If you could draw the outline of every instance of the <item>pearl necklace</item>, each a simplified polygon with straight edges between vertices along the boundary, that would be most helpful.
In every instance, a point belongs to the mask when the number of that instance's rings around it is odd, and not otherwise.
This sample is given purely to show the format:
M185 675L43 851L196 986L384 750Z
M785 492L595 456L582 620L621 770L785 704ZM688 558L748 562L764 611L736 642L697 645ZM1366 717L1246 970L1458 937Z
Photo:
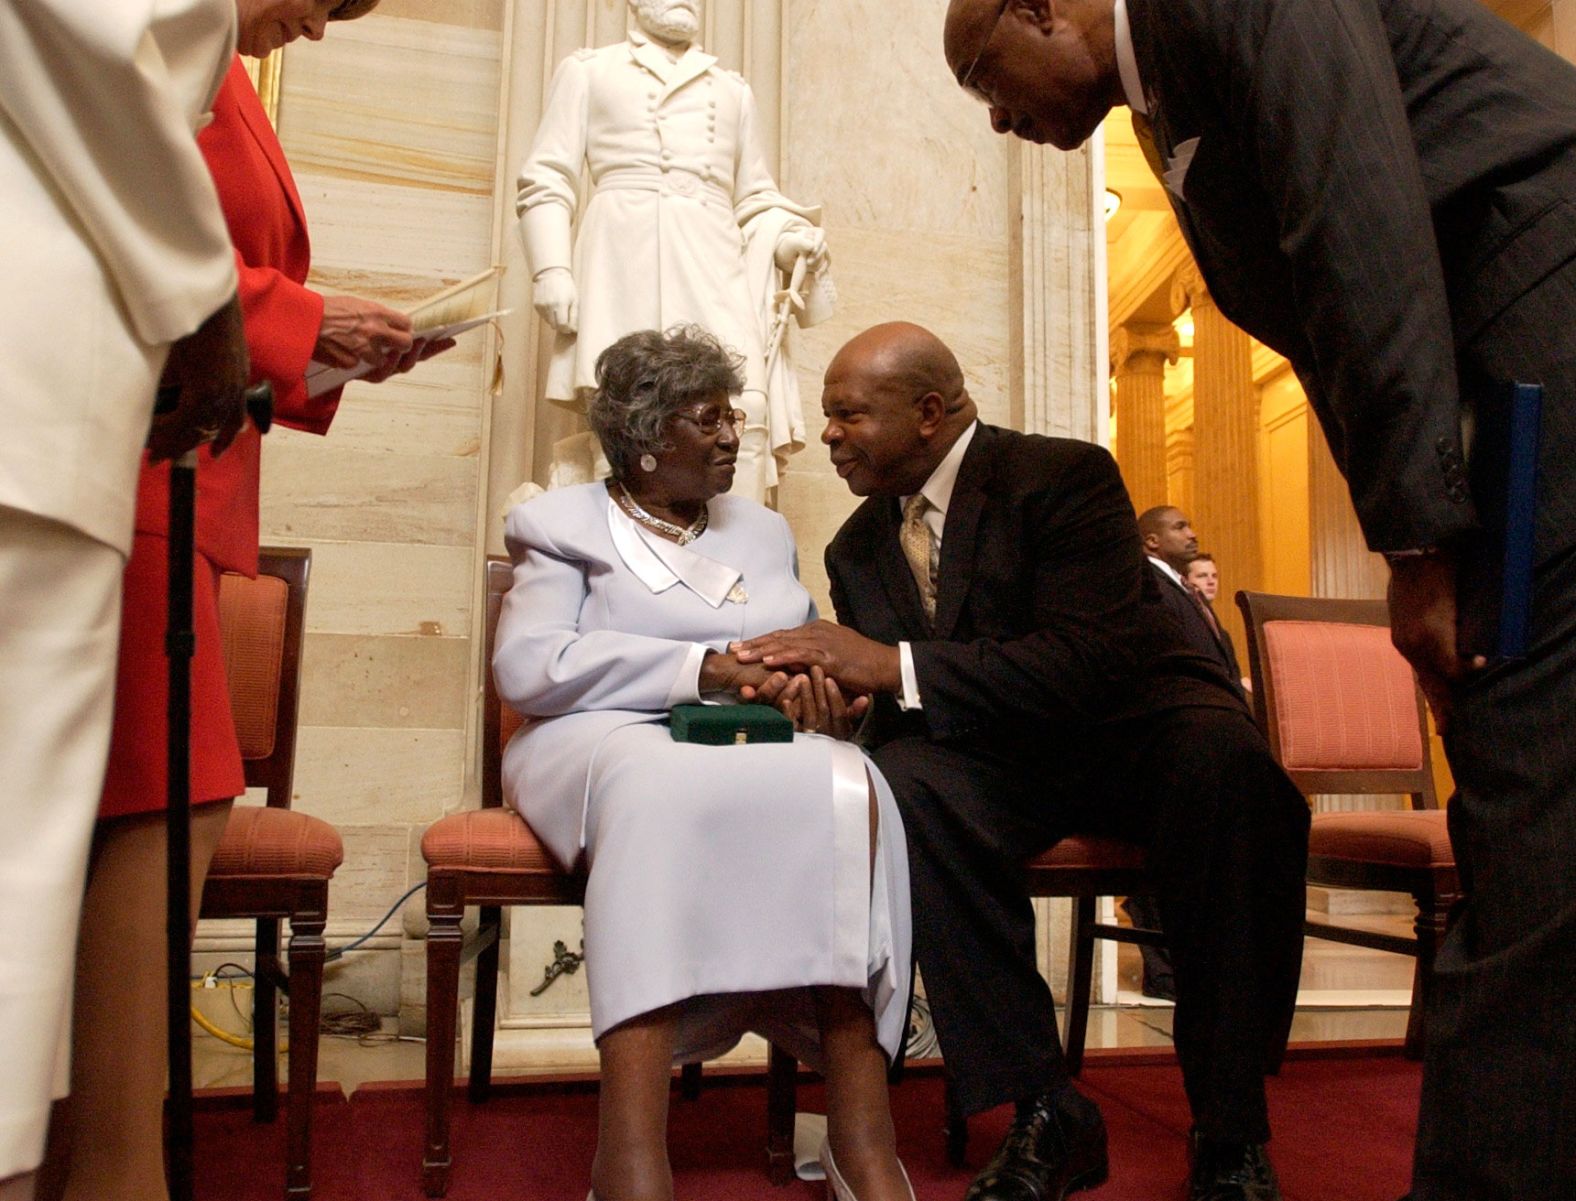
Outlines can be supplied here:
M637 503L621 482L618 486L618 502L630 517L656 531L676 539L678 545L682 546L694 541L707 529L709 518L707 510L704 506L695 521L686 528L655 517Z

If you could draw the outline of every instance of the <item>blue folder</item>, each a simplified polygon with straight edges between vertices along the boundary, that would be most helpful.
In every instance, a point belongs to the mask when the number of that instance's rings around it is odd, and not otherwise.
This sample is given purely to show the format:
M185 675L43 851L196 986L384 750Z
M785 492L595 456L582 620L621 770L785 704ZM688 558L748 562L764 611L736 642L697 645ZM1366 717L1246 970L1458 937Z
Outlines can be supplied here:
M1514 659L1526 655L1530 632L1536 541L1537 493L1543 387L1539 384L1494 382L1472 390L1473 435L1468 464L1472 496L1482 527L1481 535L1470 540L1461 559L1458 600L1461 651L1467 654L1484 654L1492 660Z

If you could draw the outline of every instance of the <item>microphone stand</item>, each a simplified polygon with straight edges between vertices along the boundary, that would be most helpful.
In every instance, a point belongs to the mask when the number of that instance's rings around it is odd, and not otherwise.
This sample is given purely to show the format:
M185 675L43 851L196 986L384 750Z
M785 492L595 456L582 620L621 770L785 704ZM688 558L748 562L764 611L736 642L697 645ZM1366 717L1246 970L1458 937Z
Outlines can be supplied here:
M191 661L195 647L192 610L192 595L197 452L194 448L172 463L169 494L168 602L165 645L168 660L167 749L167 1033L169 1088L166 1141L167 1177L171 1201L193 1201L193 1150L190 957L192 918L190 888L190 765ZM248 415L261 433L266 433L272 424L272 387L266 380L243 393ZM160 393L160 401L174 404L174 394Z

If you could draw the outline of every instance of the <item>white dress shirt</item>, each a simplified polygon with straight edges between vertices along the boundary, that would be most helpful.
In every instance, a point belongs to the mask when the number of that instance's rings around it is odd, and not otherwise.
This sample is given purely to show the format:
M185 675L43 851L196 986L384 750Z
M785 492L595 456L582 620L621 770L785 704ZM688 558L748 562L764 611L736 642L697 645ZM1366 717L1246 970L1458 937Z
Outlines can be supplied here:
M1115 37L1115 49L1120 80L1129 108L1142 115L1149 116L1149 110L1138 69L1126 4L1126 0L1115 0L1114 7Z
M978 427L977 421L969 426L949 450L919 491L930 504L922 518L935 542L936 560L939 564L946 517L962 460ZM910 644L905 641L899 643L902 689L898 698L900 707L906 710L922 708ZM899 498L900 507L905 506L913 493Z
M1148 561L1161 571L1180 587L1190 590L1190 586L1185 582L1180 573L1164 560L1152 555L1147 555Z

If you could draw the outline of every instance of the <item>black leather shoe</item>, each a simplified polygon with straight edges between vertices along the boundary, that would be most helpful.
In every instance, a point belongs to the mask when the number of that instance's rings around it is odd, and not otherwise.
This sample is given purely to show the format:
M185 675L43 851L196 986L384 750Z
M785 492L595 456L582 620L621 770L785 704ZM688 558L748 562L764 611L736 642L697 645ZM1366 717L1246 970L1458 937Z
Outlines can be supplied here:
M1145 971L1141 987L1141 994L1147 998L1176 1002L1177 996L1173 974L1151 974Z
M1105 1183L1108 1175L1107 1134L1099 1109L1069 1084L1020 1104L1018 1115L996 1155L970 1185L963 1201L1062 1201L1069 1194Z
M1195 1131L1190 1138L1190 1156L1191 1166L1188 1201L1283 1201L1277 1179L1263 1143L1223 1142L1202 1138Z

